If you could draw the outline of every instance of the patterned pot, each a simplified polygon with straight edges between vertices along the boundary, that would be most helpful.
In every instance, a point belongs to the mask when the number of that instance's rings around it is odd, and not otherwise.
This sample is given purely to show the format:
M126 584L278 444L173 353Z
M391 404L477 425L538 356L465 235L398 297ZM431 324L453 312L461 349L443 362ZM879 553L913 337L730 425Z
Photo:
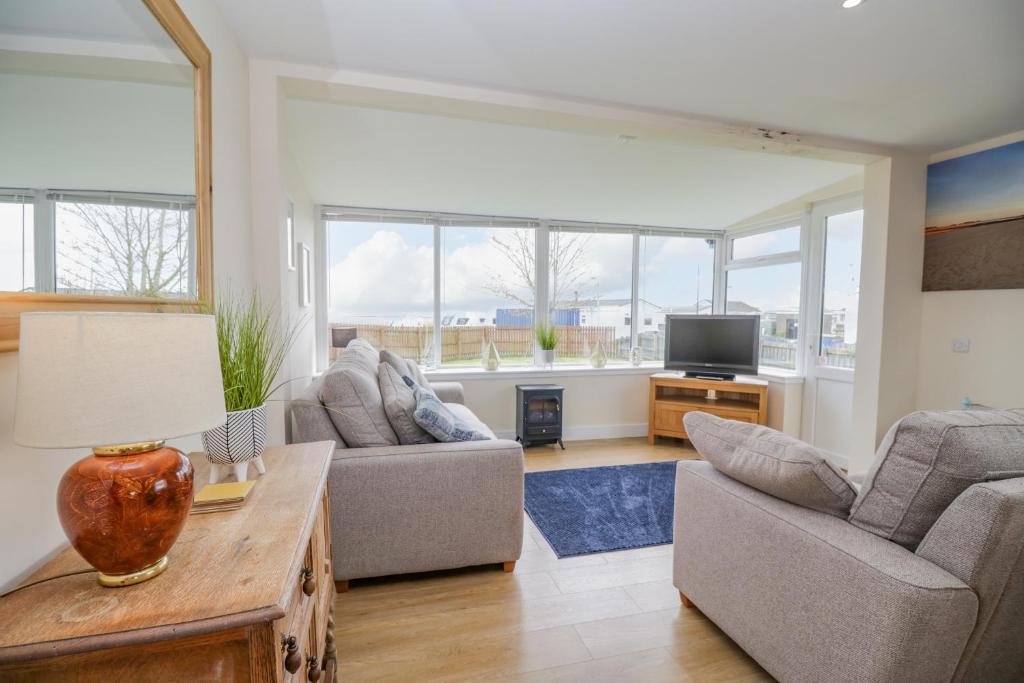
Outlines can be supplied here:
M255 408L227 413L226 423L201 434L207 458L211 464L210 483L218 483L226 473L227 468L231 467L239 482L247 479L247 466L251 460L260 474L266 472L261 457L267 443L268 424L265 404Z

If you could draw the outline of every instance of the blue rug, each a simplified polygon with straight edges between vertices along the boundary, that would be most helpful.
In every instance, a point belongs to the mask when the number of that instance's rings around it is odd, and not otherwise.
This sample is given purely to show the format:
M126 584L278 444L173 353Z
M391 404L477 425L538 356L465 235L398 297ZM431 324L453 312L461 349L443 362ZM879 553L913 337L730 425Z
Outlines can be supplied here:
M525 474L525 509L559 558L672 543L675 463L669 462L600 467L529 473Z

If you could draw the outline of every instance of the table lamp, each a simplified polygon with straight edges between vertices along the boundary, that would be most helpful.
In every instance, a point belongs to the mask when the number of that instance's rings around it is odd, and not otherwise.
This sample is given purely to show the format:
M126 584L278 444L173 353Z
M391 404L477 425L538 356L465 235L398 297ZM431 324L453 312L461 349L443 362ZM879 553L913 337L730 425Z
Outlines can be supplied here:
M198 433L224 423L226 416L214 317L205 315L149 313L77 312L41 312L21 314L19 364L14 433L16 443L35 448L91 448L93 452L70 467L59 484L57 499L59 519L71 544L98 572L99 582L105 586L127 586L158 576L168 566L167 553L182 530L193 500L193 467L182 451L164 446L164 439Z

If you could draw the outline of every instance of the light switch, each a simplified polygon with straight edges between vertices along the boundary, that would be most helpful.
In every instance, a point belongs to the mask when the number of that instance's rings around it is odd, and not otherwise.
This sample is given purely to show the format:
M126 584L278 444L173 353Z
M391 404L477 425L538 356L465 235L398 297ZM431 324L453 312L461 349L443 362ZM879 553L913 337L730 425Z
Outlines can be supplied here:
M969 338L954 338L952 344L952 351L956 353L968 353L970 350L970 342Z

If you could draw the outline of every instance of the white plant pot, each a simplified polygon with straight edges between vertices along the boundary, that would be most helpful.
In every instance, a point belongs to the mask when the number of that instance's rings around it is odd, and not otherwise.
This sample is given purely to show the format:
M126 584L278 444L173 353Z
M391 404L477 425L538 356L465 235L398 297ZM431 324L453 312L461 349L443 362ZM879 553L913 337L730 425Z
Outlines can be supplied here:
M548 366L552 366L555 360L555 349L541 349L541 356L543 364Z
M202 434L202 440L207 459L211 464L210 483L216 483L224 479L230 467L238 481L245 481L247 477L248 463L252 461L258 473L262 475L266 471L262 458L262 453L266 447L268 426L266 406L262 405L248 410L229 412L225 423Z

